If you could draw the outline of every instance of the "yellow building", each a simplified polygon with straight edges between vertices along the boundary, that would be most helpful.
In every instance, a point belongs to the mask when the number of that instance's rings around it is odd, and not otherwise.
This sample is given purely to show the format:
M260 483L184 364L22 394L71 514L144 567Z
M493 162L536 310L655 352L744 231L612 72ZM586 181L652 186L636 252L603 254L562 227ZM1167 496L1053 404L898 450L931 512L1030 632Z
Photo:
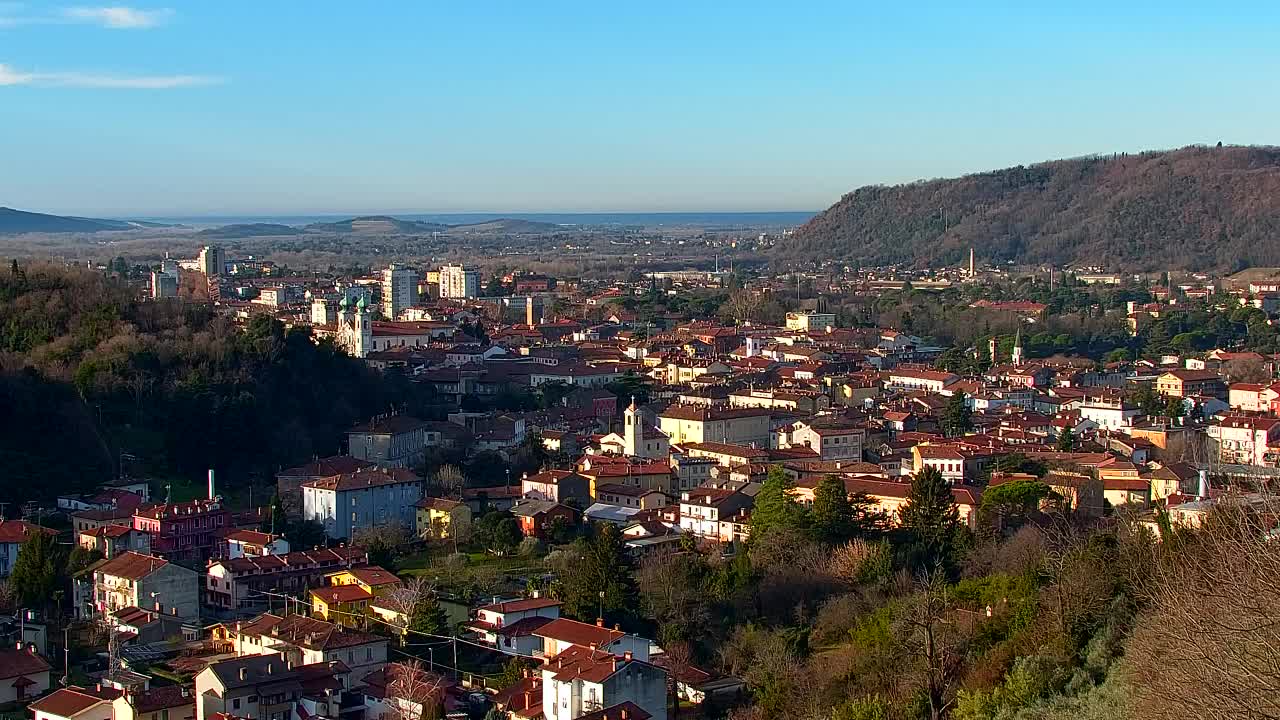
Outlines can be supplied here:
M348 569L326 575L327 586L310 590L309 594L312 607L312 614L322 619L350 627L362 627L372 600L402 585L400 579L389 571L377 566L367 566Z
M421 538L445 539L454 537L455 531L465 537L471 522L472 515L469 507L464 503L443 498L425 498L417 503L416 524L417 536Z

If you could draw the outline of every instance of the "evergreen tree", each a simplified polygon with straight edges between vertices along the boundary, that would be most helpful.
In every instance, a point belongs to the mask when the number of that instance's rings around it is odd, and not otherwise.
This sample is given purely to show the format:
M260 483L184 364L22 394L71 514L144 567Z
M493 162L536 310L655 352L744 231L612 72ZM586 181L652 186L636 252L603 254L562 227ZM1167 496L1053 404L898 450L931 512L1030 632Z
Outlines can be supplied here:
M900 512L901 525L910 537L910 551L912 563L918 567L931 568L939 566L949 569L953 567L956 553L956 542L960 529L959 515L950 487L937 469L932 467L925 467L913 477L910 493Z
M852 537L854 529L854 509L842 479L833 473L823 478L815 488L813 505L810 514L810 525L814 535L818 540L832 544L839 543Z
M767 476L755 498L750 520L752 537L758 537L776 528L802 528L805 524L805 511L795 500L789 492L795 485L780 466L771 466Z
M624 614L633 606L636 592L632 561L626 550L620 530L612 524L601 524L597 529L593 537L581 539L574 544L581 554L581 560L570 574L561 578L562 584L561 591L565 614L586 622L594 620L602 610L607 619L615 619Z
M18 556L10 574L9 585L20 605L32 608L44 608L55 602L55 594L62 590L66 577L66 555L57 543L56 536L50 533L38 531L29 533L19 548Z
M1060 452L1073 452L1075 445L1075 440L1073 431L1069 427L1063 429L1060 433L1057 440L1057 450Z
M952 437L963 435L972 430L973 426L971 412L966 401L966 394L957 391L951 396L946 405L942 422L945 434Z
M434 590L424 590L415 603L410 614L408 628L412 632L434 635L448 635L450 630L447 616Z
M280 534L284 534L288 526L288 520L284 510L282 501L278 494L274 494L270 503L270 512L267 518L262 522L261 531L267 533Z

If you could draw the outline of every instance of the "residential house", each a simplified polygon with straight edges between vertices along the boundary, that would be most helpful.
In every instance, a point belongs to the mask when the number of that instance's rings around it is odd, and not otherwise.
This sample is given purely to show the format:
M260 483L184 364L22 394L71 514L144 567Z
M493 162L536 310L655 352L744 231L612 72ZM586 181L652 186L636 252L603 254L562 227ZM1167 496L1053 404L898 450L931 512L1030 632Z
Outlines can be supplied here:
M1217 442L1220 462L1232 464L1276 466L1277 449L1272 446L1280 444L1280 418L1238 415L1229 415L1207 428L1207 435Z
M1198 370L1176 369L1164 372L1157 377L1154 386L1157 392L1168 397L1187 397L1197 395L1206 395L1216 397L1227 397L1226 387L1218 373L1212 370Z
M198 621L200 613L200 576L194 571L158 557L127 552L93 567L92 572L92 587L78 600L76 608L81 617L104 614L128 607L145 608L159 607L163 613L176 616L186 621Z
M292 518L302 517L302 485L308 482L341 475L351 474L373 467L374 463L345 455L340 455L323 458L318 458L307 464L282 471L276 474L277 494L287 515Z
M770 446L772 435L771 420L772 412L765 408L726 408L704 407L687 404L673 404L658 414L659 428L669 437L671 444L702 443L714 442L766 448Z
M258 720L290 720L303 716L297 710L304 695L310 691L317 695L324 695L326 689L339 691L349 687L351 672L339 661L310 665L295 665L277 655L262 655L236 658L211 664L195 677L196 720L235 719ZM326 716L337 717L339 708L335 706L330 712L320 713Z
M527 537L543 538L552 525L558 521L573 525L578 523L579 511L551 500L525 499L516 503L510 511L516 518L523 534Z
M666 494L661 491L617 483L606 483L595 486L595 502L625 508L633 508L645 510L664 507L667 500Z
M27 708L33 715L34 720L113 720L113 698L109 696L119 694L94 692L86 688L68 687L59 689L50 694L31 703Z
M401 468L388 468L377 470L365 470L307 482L303 484L303 518L320 523L324 527L327 537L352 539L361 531L375 526L396 523L408 529L414 528L416 523L416 504L422 494L422 480L411 471Z
M478 641L507 654L529 657L542 652L544 640L533 635L534 631L560 617L561 602L547 598L532 597L525 599L497 602L477 608L475 618L464 625Z
M745 510L750 510L754 503L753 497L738 490L725 488L701 487L682 492L680 506L680 527L682 532L689 533L697 537L724 542L733 542L734 538L723 534L721 524Z
M636 658L647 661L649 657L650 640L621 631L618 626L610 627L605 626L603 620L598 619L594 625L565 618L557 618L533 631L533 635L541 639L543 644L539 653L534 653L544 657L553 657L574 646L589 647L618 654L629 653Z
M347 569L327 575L328 586L311 589L309 593L313 613L322 619L350 627L360 627L364 625L366 612L374 598L382 596L403 585L401 580L390 572L376 565Z
M0 650L0 703L5 705L37 697L47 692L51 687L51 665L37 653L34 645L29 644L21 648L11 648Z
M416 537L423 538L447 539L457 536L465 536L469 530L472 519L472 512L469 506L463 502L445 498L427 497L417 502L416 525Z
M104 525L97 528L81 531L76 534L76 541L79 546L88 550L100 552L105 558L113 558L127 552L134 552L145 555L151 555L151 534L123 525Z
M284 555L290 553L290 546L287 540L279 535L244 529L237 529L226 533L223 538L224 547L222 556L229 559L234 559L242 557L258 557L274 555Z
M547 659L540 669L542 680L542 708L546 720L641 720L646 718L667 720L667 673L659 667L637 659L629 652L618 655L588 646L575 645Z
M230 527L230 514L219 497L209 499L198 499L187 502L158 504L139 508L133 515L133 528L151 535L150 546L153 555L175 562L193 565L201 565L216 553L219 535Z
M422 462L427 448L439 445L441 441L441 432L426 421L404 415L387 415L378 417L368 422L354 427L347 431L348 452L351 457L383 467L394 468L413 467Z
M193 688L183 685L169 685L154 687L139 691L131 691L123 693L112 701L112 720L195 720L196 709Z
M57 531L20 520L4 520L0 517L0 578L8 577L16 563L22 545L32 533L40 532L50 536L55 535Z
M268 593L298 597L315 587L326 585L328 575L343 567L362 567L368 564L368 553L362 548L348 546L291 552L284 554L211 561L206 569L204 600L212 608L242 612L255 612L268 604Z
M945 387L959 380L959 376L945 371L899 368L889 372L886 381L886 388L894 390L923 390L933 393L941 393Z
M388 662L389 642L387 637L358 630L345 625L300 615L281 615L266 613L242 623L220 626L220 641L230 645L238 657L282 655L295 665L313 665L328 662L342 662L350 671L355 686L368 673L381 669Z
M561 470L545 470L533 475L524 475L521 480L521 492L524 497L562 503L572 499L582 503L590 502L592 496L590 479L573 471Z
M867 433L864 428L850 423L823 419L796 422L780 433L779 447L790 448L802 447L811 449L818 453L822 460L861 460Z

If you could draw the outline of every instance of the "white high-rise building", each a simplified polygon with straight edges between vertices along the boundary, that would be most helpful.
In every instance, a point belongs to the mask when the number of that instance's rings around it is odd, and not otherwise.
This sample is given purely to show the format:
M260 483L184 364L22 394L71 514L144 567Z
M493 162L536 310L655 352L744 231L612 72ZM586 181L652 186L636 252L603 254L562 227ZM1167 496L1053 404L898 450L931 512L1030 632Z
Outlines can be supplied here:
M206 276L213 277L222 275L225 269L226 258L223 249L217 246L205 246L201 249L198 260L199 268Z
M397 320L400 313L417 302L417 291L418 273L413 269L393 264L382 272L381 296L382 304L382 314L388 320Z
M478 270L468 269L461 265L444 265L440 271L440 297L445 298L473 298L478 296L479 292L480 277Z

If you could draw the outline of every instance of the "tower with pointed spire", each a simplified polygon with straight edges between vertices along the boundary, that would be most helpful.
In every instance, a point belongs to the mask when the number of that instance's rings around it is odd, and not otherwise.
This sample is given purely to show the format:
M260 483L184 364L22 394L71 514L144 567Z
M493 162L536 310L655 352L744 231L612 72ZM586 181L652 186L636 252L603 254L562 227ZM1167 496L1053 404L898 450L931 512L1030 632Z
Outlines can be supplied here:
M1020 329L1016 332L1011 361L1014 366L1021 366L1024 358L1023 348L1021 342Z

